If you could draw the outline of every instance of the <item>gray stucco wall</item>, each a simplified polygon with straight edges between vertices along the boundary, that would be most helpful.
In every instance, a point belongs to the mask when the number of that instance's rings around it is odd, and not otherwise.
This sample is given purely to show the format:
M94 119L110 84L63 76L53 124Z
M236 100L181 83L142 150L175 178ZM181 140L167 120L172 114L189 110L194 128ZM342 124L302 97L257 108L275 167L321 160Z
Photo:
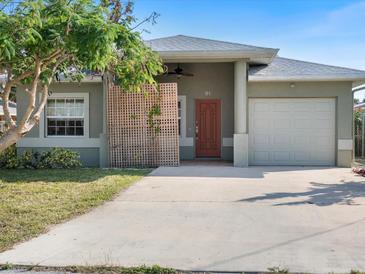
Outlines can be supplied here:
M222 158L228 160L233 160L233 150L232 146L223 146L223 138L229 139L233 137L234 127L234 67L233 63L186 63L179 66L186 72L193 73L195 77L181 77L180 79L174 76L165 76L157 78L159 82L178 82L178 95L185 95L187 100L186 133L187 137L195 138L195 99L204 98L221 99L222 105ZM351 82L296 82L294 87L290 87L290 82L249 82L247 85L247 94L248 98L264 98L277 97L281 98L300 97L312 98L317 97L327 97L336 98L336 146L339 139L343 139L347 140L352 139L352 86ZM340 150L336 149L337 166L350 166L352 159L352 150ZM182 160L189 160L195 158L195 139L192 146L180 146L180 154ZM167 64L171 72L178 64ZM210 92L210 96L206 96L206 92Z
M187 137L195 138L195 99L221 99L221 116L222 138L232 138L233 134L233 118L234 112L233 108L234 74L234 67L233 63L185 63L179 65L186 72L195 74L193 77L181 77L180 79L175 76L163 76L158 78L158 81L162 83L171 82L177 82L178 86L178 95L185 95L187 108L186 111L186 133ZM195 140L192 146L181 146L180 151L181 159L186 160L195 159ZM228 160L233 160L233 151L232 147L224 147L222 139L222 158ZM177 64L167 64L169 71L173 71L177 66ZM209 96L205 95L207 91L211 94Z
M103 130L103 87L101 82L89 83L73 83L64 82L60 83L55 83L51 85L50 90L53 93L89 93L89 136L84 136L85 144L83 147L73 147L74 140L80 137L60 137L57 142L57 146L62 147L76 151L80 154L80 159L84 166L98 166L100 157L99 152L100 148L95 145L98 141ZM41 145L37 147L24 145L27 144L27 140L32 140L31 138L41 138L40 127L36 126L24 137L24 141L21 140L17 145L19 153L25 150L43 151L52 147L48 142L49 138L44 138ZM18 87L17 96L17 109L19 117L21 117L25 110L28 100L27 96L24 91L25 87ZM87 147L87 142L92 139L92 147Z
M102 132L102 120L103 108L102 101L103 103L102 83L67 83L63 82L54 84L48 89L53 93L89 93L89 122L90 120L89 130L90 138L99 138L99 136ZM27 105L28 99L23 87L18 87L19 92L16 92L17 100L17 112L19 117L22 117L22 115L25 111ZM35 126L24 138L39 137L39 126Z
M323 97L327 97L336 98L337 105L336 106L336 147L339 139L352 140L352 109L353 105L352 98L352 82L296 82L294 87L292 89L289 82L277 82L273 83L259 82L248 82L248 98L277 97L285 98L294 97L304 97L308 98ZM352 159L352 150L340 150L336 149L337 153L337 166L350 166Z

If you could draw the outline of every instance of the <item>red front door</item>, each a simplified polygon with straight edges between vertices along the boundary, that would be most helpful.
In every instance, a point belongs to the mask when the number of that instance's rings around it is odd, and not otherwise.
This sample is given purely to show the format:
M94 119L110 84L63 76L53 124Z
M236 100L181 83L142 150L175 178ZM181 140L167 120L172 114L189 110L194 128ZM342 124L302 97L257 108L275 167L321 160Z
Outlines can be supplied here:
M197 99L196 102L196 157L221 157L221 103L219 99Z

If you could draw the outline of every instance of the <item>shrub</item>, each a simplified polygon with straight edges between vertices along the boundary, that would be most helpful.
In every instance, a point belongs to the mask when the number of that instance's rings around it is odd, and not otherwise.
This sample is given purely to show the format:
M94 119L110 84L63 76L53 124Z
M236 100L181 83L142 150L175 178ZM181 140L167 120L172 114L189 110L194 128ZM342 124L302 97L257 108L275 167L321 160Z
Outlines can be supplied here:
M0 153L0 168L6 168L10 169L11 168L15 168L19 167L19 160L17 157L16 145L12 145Z
M34 169L38 167L39 162L39 158L40 154L38 152L28 151L24 151L24 152L19 158L19 167L31 169Z
M82 166L81 165L79 153L72 151L61 148L53 148L50 150L42 153L30 151L25 151L22 155L17 155L17 151L15 145L13 145L0 154L0 168L6 168L8 169L15 168L74 168Z
M73 168L80 167L81 165L79 153L61 148L53 148L50 150L42 153L39 158L39 162L37 166L39 168Z

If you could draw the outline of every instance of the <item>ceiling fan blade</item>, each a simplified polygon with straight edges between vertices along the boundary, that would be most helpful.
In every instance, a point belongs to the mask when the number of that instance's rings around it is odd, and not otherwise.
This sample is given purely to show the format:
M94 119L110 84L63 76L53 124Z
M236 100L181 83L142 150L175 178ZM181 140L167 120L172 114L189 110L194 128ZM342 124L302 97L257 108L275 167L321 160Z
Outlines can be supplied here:
M176 75L178 73L174 72L167 72L167 74L172 75Z

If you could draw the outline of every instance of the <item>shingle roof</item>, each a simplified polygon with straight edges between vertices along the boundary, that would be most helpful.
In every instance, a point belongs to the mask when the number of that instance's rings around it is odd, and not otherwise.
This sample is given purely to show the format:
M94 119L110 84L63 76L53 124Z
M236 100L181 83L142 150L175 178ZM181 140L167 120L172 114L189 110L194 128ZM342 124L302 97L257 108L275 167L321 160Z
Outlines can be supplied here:
M249 73L249 80L267 81L276 80L350 80L365 79L365 71L341 67L320 64L279 57L275 57L271 64L265 65L258 65L250 66Z
M269 63L277 53L279 49L260 47L236 43L194 37L182 35L173 36L149 40L145 42L151 49L159 53L163 59L174 58L186 58L190 57L203 58L215 57L224 58L224 57L231 58L250 58L250 60L258 61L261 63Z
M260 47L243 44L214 40L210 39L200 38L182 35L178 35L174 36L154 39L146 41L146 42L153 50L158 51L251 51L272 50L276 50L270 48Z

